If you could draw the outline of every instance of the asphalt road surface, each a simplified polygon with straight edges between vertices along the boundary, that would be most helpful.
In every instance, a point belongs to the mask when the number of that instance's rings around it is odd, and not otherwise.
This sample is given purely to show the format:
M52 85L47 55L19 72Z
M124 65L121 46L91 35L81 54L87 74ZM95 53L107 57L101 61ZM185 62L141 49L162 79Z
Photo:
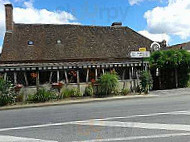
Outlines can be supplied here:
M69 105L48 107L24 109L0 111L0 142L110 142L160 142L190 142L190 89L177 89L179 90L157 91L152 93L160 96L153 98L144 98L124 100L111 101Z

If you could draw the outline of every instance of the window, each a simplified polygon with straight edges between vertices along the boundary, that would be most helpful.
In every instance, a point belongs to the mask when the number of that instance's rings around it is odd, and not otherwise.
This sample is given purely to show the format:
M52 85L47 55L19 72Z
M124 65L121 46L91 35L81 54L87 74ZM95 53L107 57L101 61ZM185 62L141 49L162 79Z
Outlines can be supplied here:
M34 42L32 41L28 41L28 45L34 45Z

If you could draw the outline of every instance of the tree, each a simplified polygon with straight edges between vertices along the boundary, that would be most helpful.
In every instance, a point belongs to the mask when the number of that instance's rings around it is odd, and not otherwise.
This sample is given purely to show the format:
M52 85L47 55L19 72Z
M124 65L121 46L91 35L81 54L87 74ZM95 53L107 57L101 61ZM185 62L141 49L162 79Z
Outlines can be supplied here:
M158 69L163 73L167 74L171 76L171 74L172 72L175 76L175 85L177 89L178 85L180 87L186 87L186 84L180 82L181 82L185 81L183 80L178 76L181 75L177 72L181 72L185 74L186 78L188 78L188 72L190 65L190 53L185 50L165 50L163 51L159 51L153 52L150 58L149 58L151 69L154 70ZM179 79L181 80L178 80ZM179 82L179 85L178 83Z

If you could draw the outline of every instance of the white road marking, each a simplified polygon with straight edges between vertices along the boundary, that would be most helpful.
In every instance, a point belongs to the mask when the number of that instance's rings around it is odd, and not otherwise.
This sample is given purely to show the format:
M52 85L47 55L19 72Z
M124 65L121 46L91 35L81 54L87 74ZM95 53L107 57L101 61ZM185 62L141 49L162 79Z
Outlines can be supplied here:
M137 128L150 129L165 130L182 131L189 131L190 133L190 125L171 124L167 124L153 123L148 123L132 122L127 122L111 121L87 121L85 122L76 122L75 124L79 125L83 125L98 126L111 127L115 127L132 128Z
M149 117L153 116L166 115L182 115L180 114L186 115L190 115L190 111L175 111L173 112L166 112L156 113L148 114L136 115L121 117L113 117L101 119L92 119L95 120L99 121L98 120L100 121L103 120L107 120L122 119L126 119L140 117Z
M162 134L158 135L146 136L140 136L132 137L118 138L102 139L91 140L81 141L72 141L75 142L102 142L117 141L127 141L136 140L145 139L149 139L164 138L175 137L186 136L190 136L190 133L175 133L173 134Z
M43 140L30 138L16 137L12 136L8 136L0 135L0 142L57 142L57 141Z
M172 115L190 115L190 111L182 111L178 112L174 112L170 114Z
M4 128L0 129L0 132L8 131L13 130L20 130L34 128L41 128L45 127L58 126L66 125L75 123L77 122L67 122L63 123L58 123L46 124L40 125L26 126L19 127L9 128Z
M73 124L75 124L79 122L79 123L96 121L104 121L108 120L121 119L133 118L140 117L148 117L153 116L166 115L170 114L172 115L189 114L190 112L190 111L175 111L173 112L166 112L156 113L148 114L136 115L121 117L112 117L100 119L95 119L80 121L67 122L59 123L52 123L39 125L27 126L16 127L10 128L4 128L0 129L0 132L8 131L13 130L20 130L34 128L42 128L44 127L59 126Z

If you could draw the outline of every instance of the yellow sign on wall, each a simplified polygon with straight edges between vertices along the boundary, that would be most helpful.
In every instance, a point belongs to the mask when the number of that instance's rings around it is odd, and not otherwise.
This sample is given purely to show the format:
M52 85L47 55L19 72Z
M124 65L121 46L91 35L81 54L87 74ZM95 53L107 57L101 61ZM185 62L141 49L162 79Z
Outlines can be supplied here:
M139 48L139 51L142 52L146 52L146 48Z

